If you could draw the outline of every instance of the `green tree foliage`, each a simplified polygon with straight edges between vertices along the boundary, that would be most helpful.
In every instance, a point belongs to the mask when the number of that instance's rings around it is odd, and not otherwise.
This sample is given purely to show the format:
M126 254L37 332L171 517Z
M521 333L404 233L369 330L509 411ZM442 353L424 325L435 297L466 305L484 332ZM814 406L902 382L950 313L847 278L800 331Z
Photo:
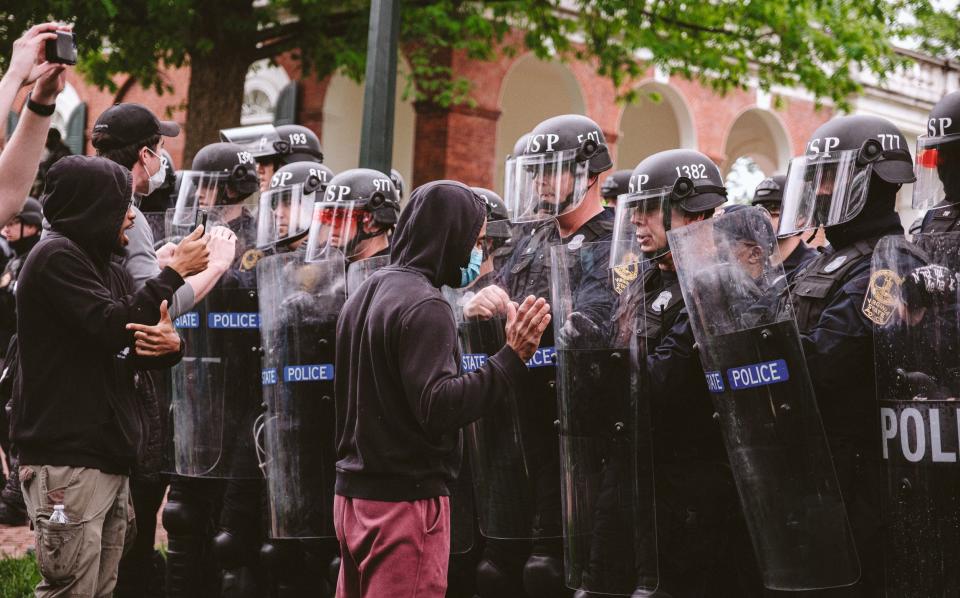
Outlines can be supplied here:
M528 48L539 56L567 60L589 60L631 98L628 83L654 64L669 73L701 81L720 92L757 83L765 89L778 85L806 87L819 101L826 99L842 105L859 89L854 73L864 68L883 75L896 66L899 59L888 42L903 31L895 18L905 10L926 9L928 0L713 0L709 2L686 0L406 0L403 4L401 36L410 71L407 89L416 99L446 106L470 101L470 85L452 72L450 56L457 50L479 60L493 59L511 31L519 31L521 42L504 49L513 53ZM339 70L358 80L364 75L369 2L354 0L43 0L1 0L12 5L0 19L0 61L8 56L11 42L29 25L53 17L74 23L82 56L80 69L89 80L103 87L115 87L117 73L133 74L141 84L163 91L170 88L159 66L192 66L192 79L188 96L187 153L189 157L221 127L235 125L239 119L245 72L254 61L291 52L308 72L323 76Z

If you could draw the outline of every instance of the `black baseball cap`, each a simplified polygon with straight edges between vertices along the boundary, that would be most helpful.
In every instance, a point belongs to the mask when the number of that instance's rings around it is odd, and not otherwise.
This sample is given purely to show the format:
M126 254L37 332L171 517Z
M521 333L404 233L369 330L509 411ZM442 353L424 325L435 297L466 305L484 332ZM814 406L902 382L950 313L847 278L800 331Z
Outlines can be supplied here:
M119 103L109 108L100 115L93 128L93 133L103 133L109 135L108 143L111 148L120 147L157 135L169 137L177 137L180 132L180 126L172 121L161 121L145 106L135 103ZM99 146L98 149L108 149ZM102 143L94 145L102 146Z

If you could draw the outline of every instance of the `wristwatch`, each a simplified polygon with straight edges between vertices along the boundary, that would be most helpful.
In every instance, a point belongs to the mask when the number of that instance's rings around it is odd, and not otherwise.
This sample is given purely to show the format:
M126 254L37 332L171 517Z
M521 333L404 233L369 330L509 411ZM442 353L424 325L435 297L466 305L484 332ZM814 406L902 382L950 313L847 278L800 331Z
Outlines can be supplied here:
M40 104L33 101L31 95L28 93L26 104L27 108L40 116L47 117L51 116L55 112L56 106L55 104Z

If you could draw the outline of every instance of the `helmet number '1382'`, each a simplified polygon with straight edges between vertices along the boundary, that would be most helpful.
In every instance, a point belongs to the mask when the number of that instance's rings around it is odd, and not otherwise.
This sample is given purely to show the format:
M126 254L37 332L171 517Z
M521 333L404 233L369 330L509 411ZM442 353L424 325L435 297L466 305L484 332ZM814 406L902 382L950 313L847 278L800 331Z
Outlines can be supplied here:
M307 136L303 133L290 133L289 136L289 143L296 145L305 145L307 142Z
M678 177L684 176L692 180L707 179L707 166L702 164L690 164L675 167Z

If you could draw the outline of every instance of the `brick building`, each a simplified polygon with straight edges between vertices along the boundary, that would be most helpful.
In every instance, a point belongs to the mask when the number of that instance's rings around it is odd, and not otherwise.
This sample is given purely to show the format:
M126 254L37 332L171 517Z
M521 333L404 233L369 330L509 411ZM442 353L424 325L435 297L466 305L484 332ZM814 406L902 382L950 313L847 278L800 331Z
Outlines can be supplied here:
M750 191L761 175L784 171L791 156L800 153L811 132L835 113L829 106L817 111L811 97L801 90L782 88L766 93L756 88L718 95L698 83L670 77L651 68L636 86L642 92L639 104L618 104L613 83L597 75L588 63L544 62L528 53L484 63L454 55L453 72L472 80L475 106L443 109L402 99L403 77L398 77L394 164L412 186L432 179L452 178L498 190L502 187L503 162L517 138L545 117L567 112L584 113L599 122L613 150L616 168L632 168L644 157L663 149L682 147L699 149L717 162L733 187ZM315 130L321 138L328 163L336 172L356 165L359 148L363 87L338 74L321 80L300 77L296 63L282 58L277 66L257 63L248 73L242 122L248 124L271 122L277 117L292 119ZM882 87L870 76L862 77L867 91L854 102L854 111L888 117L901 127L911 142L922 132L926 113L944 93L960 88L960 64L934 60L915 52L902 51L913 60L910 67L892 75ZM161 96L143 88L130 78L118 78L118 92L100 91L71 74L67 91L60 98L54 123L65 133L70 145L90 153L89 135L97 115L114 102L137 101L182 123L189 71L182 69L166 73L175 93ZM173 139L167 146L179 167L182 153L182 139Z

